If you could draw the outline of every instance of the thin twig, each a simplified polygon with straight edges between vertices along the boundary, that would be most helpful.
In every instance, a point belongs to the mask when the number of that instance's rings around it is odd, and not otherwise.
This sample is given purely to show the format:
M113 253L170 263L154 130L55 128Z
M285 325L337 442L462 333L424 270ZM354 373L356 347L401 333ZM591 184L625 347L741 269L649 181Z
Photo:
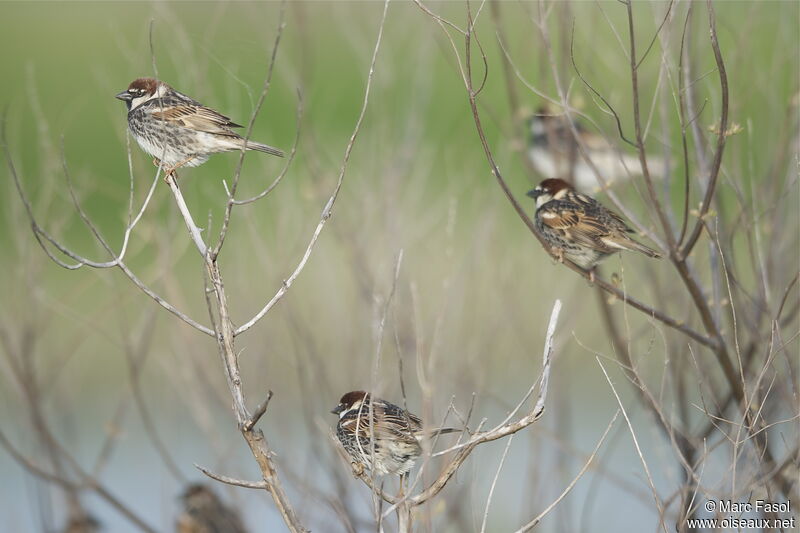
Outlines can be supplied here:
M304 268L328 219L332 216L333 208L342 185L351 153L362 124L367 109L377 56L382 38L389 0L386 0L377 39L375 45L367 78L362 107L349 141L346 147L336 186L324 207L317 225L302 257L294 271L283 283L271 300L251 319L235 330L235 335L239 335L252 327L260 320L280 301Z
M264 481L253 481L243 480L216 473L195 463L194 466L205 475L213 479L221 482L230 485L253 489L265 490L270 491L270 485Z
M714 195L721 167L723 153L725 148L728 119L729 101L728 79L717 36L715 15L711 0L707 0L707 7L709 18L709 27L711 44L719 76L721 96L721 110L717 143L705 193L699 212L698 219L686 242L680 252L682 258L688 257L701 234L703 227L703 219L707 213Z
M552 502L538 515L525 525L518 529L516 533L523 533L532 529L560 502L569 494L577 482L585 473L589 468L615 422L620 412L619 408L608 424L606 429L596 445L593 451L589 456L581 469L569 484L556 499Z
M288 171L295 157L300 137L301 129L301 123L303 112L303 103L301 90L297 89L296 93L298 99L296 115L296 130L295 139L283 169L280 173L267 188L260 193L252 197L240 200L233 200L233 205L243 205L255 202L263 198L275 189L282 180Z
M664 516L664 509L657 492L647 463L644 457L631 422L619 396L608 374L599 357L595 358L601 368L622 412L625 419L635 447L638 455L642 464L656 505L659 512L659 516ZM662 519L660 523L661 528L667 533L666 525Z
M513 433L509 437L503 452L492 482L490 486L489 492L486 503L481 526L481 533L485 533L491 501L503 466L514 437Z
M247 152L247 142L250 138L257 117L262 107L270 88L275 63L285 23L284 19L286 6L286 0L282 0L279 13L277 29L267 72L260 95L252 114L244 137L245 141L242 145L240 156L233 177L223 217L222 225L217 242L210 252L212 258L217 258L223 246L230 222L231 213L235 203L235 196L245 156ZM286 173L284 169L279 178ZM276 184L281 180L277 179ZM287 164L287 168L291 160Z
M205 257L208 251L207 247L203 240L199 229L194 222L191 214L181 192L174 174L166 176L166 180L175 199L176 203L189 231L192 240L201 256Z
M250 431L257 424L260 419L265 413L268 407L270 401L273 395L273 393L270 389L267 394L266 399L262 403L258 405L256 409L252 414L250 418L245 422L244 427L244 431Z

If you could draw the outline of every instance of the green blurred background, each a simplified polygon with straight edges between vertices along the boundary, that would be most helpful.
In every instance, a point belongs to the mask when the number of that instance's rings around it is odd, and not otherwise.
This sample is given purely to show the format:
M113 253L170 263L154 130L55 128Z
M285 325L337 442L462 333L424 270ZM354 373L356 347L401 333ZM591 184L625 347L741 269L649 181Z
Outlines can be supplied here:
M613 357L590 286L549 259L516 216L493 179L480 146L452 49L439 26L412 3L391 3L367 112L334 212L307 267L284 300L252 330L237 340L251 405L269 388L276 393L263 424L301 511L315 531L332 531L330 510L302 486L308 482L329 490L332 469L345 469L326 439L332 408L343 391L371 386L378 325L400 249L403 259L378 370L378 385L389 399L400 399L397 360L403 359L410 408L422 411L417 366L426 367L434 418L444 412L452 395L464 411L476 391L479 416L497 417L516 403L538 373L546 321L555 298L564 300L548 415L513 446L489 518L490 531L507 531L534 516L565 487L610 420L617 405L593 356ZM129 184L123 104L112 97L136 77L154 74L149 42L150 25L159 78L243 124L250 118L265 78L281 7L278 3L7 2L0 4L0 94L8 152L40 224L81 255L107 260L73 209L64 177L62 154L82 204L112 246L119 249L127 215ZM91 469L105 436L116 431L116 444L100 479L159 530L170 530L182 481L166 469L145 433L130 391L129 353L146 356L140 383L156 426L184 477L199 478L194 462L240 477L257 478L257 469L236 430L214 342L175 319L134 287L119 271L63 270L48 260L34 239L7 168L0 220L2 317L7 352L23 353L43 382L42 406L55 433L82 464ZM288 151L300 126L297 156L280 186L263 201L236 209L221 262L235 324L246 322L275 292L300 259L335 182L360 106L383 4L375 2L290 2L270 92L255 122L252 138ZM722 2L716 5L721 46L730 75L731 119L745 129L728 140L720 195L733 200L732 182L749 194L774 172L774 147L796 116L799 4L788 2ZM619 2L578 2L555 7L547 22L558 67L574 101L616 140L614 121L599 111L569 66L568 36L574 16L576 63L619 111L627 132L632 131L628 64L612 27L627 41L625 12ZM621 426L601 459L614 476L593 471L542 525L545 531L639 531L653 529L658 517L647 497L637 501L629 491L648 491ZM132 236L127 261L139 277L192 317L206 325L202 269L166 187L158 183L153 201ZM479 98L485 130L501 171L518 197L539 180L524 164L507 95L495 30L486 4L476 26L490 66L486 86ZM64 519L60 493L26 475L5 452L0 457L0 512L11 531L51 531ZM478 530L488 487L504 445L498 442L477 452L454 482L447 503L434 509L438 531ZM665 115L656 104L648 148L680 156L673 78L662 93L656 89L662 53L674 72L685 5L678 4L666 51L657 43L640 70L644 111L666 98ZM500 3L508 51L523 76L541 92L557 95L538 28L539 4ZM225 199L222 179L229 179L239 157L229 153L180 174L183 191L197 222L217 235ZM720 102L703 5L690 28L704 131L718 120ZM23 393L3 360L0 421L15 444L42 458L40 444L31 428ZM658 385L667 349L659 328L635 311L625 313L642 373ZM608 271L624 272L627 289L648 303L664 296L645 281L654 270L668 288L677 279L668 267L633 255L609 260ZM285 161L249 153L242 172L239 197L255 195L273 181ZM252 531L280 530L271 503L262 495L230 490L225 496L244 508ZM655 476L668 492L675 474L667 446L642 415L643 437L656 464L667 464ZM640 51L663 19L666 3L635 3ZM134 204L140 204L155 174L149 159L133 144ZM135 530L94 496L86 503L111 532ZM646 225L657 227L634 186L615 190ZM784 232L768 227L768 238L785 240L797 266L797 213ZM466 17L463 3L432 3L429 7L463 27ZM368 494L345 472L354 507L368 517ZM542 100L514 79L522 106L533 110ZM680 205L680 172L671 184L675 206ZM633 398L617 368L609 362L627 399ZM468 510L449 514L457 495ZM669 310L678 317L687 310L680 299ZM792 176L796 157L777 174ZM796 182L784 201L797 202ZM298 91L302 96L302 120L297 122Z

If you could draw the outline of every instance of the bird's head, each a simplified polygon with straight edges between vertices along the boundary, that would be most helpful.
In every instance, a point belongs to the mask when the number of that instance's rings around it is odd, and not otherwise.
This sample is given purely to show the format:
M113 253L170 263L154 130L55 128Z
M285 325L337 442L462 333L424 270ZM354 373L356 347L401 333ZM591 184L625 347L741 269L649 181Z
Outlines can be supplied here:
M527 122L530 138L530 142L535 145L547 146L551 140L552 135L561 135L565 127L564 117L562 113L552 105L545 104L538 107L533 114L529 117Z
M351 391L342 396L338 404L331 412L338 415L341 418L350 412L359 410L363 406L369 405L370 398L370 394L364 391Z
M561 199L572 188L565 180L555 178L544 180L532 190L528 191L527 196L535 199L537 208L554 199Z
M119 93L115 97L125 102L129 111L154 98L162 97L170 91L170 87L165 83L153 78L139 78L130 83L125 91Z
M192 483L187 486L181 494L180 497L187 509L201 509L216 505L219 500L216 494L208 487L201 483Z

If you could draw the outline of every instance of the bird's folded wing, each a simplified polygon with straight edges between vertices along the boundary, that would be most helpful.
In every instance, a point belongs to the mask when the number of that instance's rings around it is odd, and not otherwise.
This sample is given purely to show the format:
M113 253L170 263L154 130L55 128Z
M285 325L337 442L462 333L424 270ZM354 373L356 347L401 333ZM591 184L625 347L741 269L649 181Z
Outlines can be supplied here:
M600 243L600 239L608 234L602 223L579 207L556 201L552 201L539 208L539 216L543 224L553 229L562 231L578 243L596 249Z
M219 134L236 134L230 129L241 126L231 121L230 118L219 113L212 109L203 106L191 105L178 105L175 106L153 111L152 115L156 118L165 120L198 131Z

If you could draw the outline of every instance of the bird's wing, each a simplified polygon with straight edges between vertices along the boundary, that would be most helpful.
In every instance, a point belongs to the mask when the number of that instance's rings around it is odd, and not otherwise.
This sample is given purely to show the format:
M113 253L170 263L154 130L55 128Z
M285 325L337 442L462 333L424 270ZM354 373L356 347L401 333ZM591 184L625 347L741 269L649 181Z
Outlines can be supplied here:
M376 418L379 422L376 426L375 430L378 438L385 436L406 440L410 442L415 440L414 434L420 431L422 427L422 422L418 417L391 403L387 402L380 403L375 402L375 411Z
M606 208L601 206L611 221L611 225L615 226L617 230L627 233L634 233L634 230L628 226L625 220L619 215L615 212Z
M152 116L157 119L162 119L184 127L203 132L226 135L237 135L230 128L243 127L231 121L230 118L210 108L201 105L189 104L177 104L179 105L165 106L161 109L155 106L152 112Z
M607 208L592 197L577 192L573 192L570 198L584 208L587 213L594 217L605 227L610 231L617 231L625 233L632 233L635 231L629 227L624 219L615 212Z
M609 232L601 220L587 212L584 206L576 203L553 200L540 207L538 211L538 215L542 223L552 229L560 231L578 243L591 248L605 251L606 247L601 239L608 236Z

